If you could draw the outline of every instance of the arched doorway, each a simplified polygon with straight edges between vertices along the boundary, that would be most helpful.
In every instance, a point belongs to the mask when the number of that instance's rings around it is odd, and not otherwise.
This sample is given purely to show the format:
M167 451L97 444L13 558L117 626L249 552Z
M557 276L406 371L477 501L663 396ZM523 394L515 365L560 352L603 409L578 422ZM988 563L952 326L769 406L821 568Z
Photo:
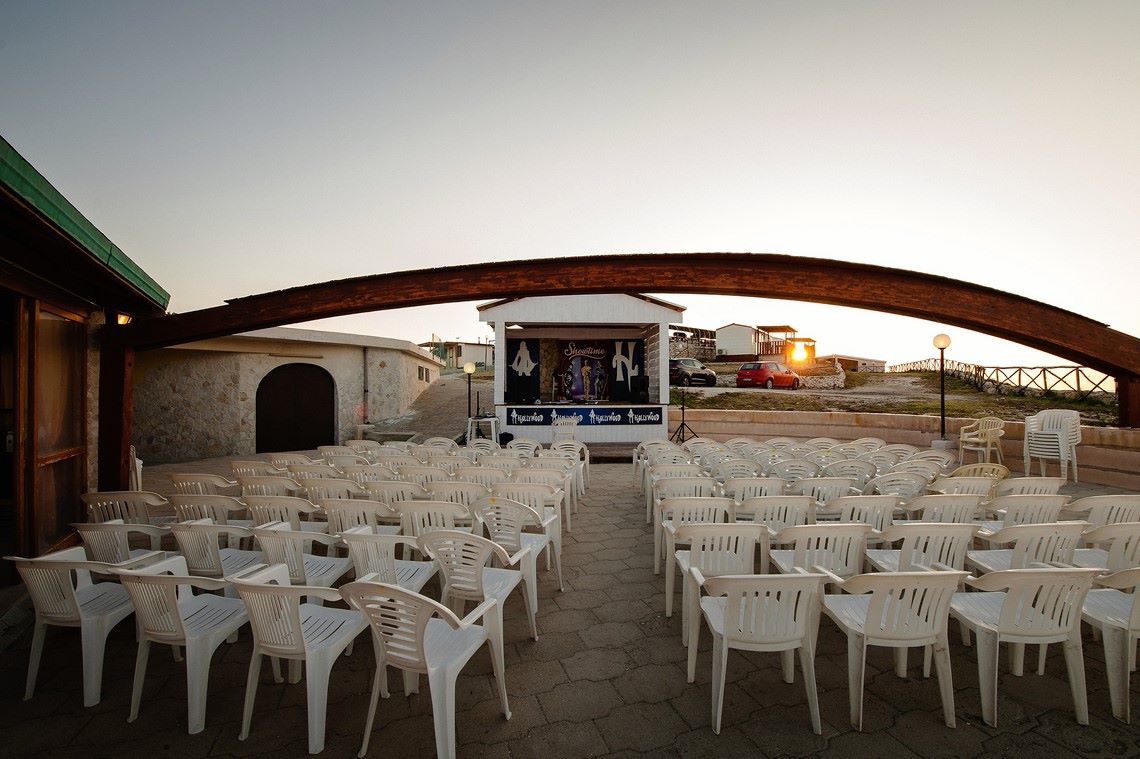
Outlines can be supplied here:
M265 452L305 450L335 443L336 425L335 382L325 369L312 364L294 363L275 368L262 379L256 392L256 449L258 453Z

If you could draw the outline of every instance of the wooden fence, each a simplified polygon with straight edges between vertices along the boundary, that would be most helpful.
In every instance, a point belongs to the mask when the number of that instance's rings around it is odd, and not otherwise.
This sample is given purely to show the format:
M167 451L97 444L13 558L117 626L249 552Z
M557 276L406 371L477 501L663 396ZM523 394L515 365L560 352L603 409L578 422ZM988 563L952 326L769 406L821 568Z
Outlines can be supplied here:
M945 363L946 374L965 380L981 391L1024 393L1030 391L1072 394L1077 400L1084 400L1097 393L1115 395L1115 383L1111 377L1085 367L1073 366L1038 367L989 367L948 360ZM929 358L907 363L888 366L887 372L939 371L939 358Z

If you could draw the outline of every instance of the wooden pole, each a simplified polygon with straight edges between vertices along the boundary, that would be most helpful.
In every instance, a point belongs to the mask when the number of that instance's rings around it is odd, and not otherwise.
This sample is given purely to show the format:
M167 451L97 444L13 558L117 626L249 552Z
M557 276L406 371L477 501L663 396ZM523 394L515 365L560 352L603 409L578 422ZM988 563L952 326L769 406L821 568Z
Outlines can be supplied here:
M99 438L98 442L99 460L99 489L104 490L126 490L129 482L130 451L133 417L133 374L134 350L104 341L101 352L99 387Z

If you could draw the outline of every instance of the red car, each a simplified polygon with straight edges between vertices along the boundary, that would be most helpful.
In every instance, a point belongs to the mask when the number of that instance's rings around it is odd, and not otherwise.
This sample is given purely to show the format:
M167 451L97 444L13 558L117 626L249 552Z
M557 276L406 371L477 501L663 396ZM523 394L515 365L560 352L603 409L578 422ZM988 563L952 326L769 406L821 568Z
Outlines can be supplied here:
M762 386L767 388L782 387L797 390L801 384L799 375L784 365L776 362L753 362L742 364L736 374L736 387L757 387Z

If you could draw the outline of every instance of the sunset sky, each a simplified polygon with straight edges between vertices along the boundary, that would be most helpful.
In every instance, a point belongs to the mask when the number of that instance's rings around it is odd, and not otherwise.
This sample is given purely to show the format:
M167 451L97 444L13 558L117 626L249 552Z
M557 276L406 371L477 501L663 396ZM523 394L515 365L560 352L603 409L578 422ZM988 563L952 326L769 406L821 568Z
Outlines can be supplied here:
M171 310L189 311L243 295L350 276L482 261L610 253L697 251L773 252L865 262L955 277L1052 303L1140 336L1140 2L447 2L361 3L267 2L63 2L7 0L0 7L0 132L100 229L173 294ZM990 365L1057 363L1039 353L960 329L877 313L782 301L666 294L688 308L685 323L712 328L730 322L791 324L818 341L818 349L902 361L934 355L932 335L945 330L954 340L947 356ZM314 323L320 328L411 339L489 337L471 303L354 316Z

